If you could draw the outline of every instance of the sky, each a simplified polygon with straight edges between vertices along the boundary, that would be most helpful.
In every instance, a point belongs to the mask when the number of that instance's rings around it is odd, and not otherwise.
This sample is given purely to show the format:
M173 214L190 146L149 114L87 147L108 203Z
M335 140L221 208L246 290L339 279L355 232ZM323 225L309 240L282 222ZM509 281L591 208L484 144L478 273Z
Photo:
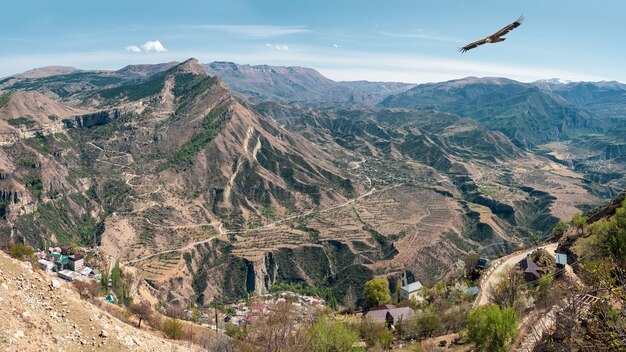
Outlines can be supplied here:
M193 56L203 63L214 61L230 61L242 64L263 64L312 67L333 80L399 81L417 83L441 81L471 76L499 76L527 82L539 79L557 78L576 81L616 80L626 83L626 48L624 44L626 1L608 0L599 2L575 0L478 1L446 0L291 0L287 1L269 0L179 0L173 1L117 0L97 1L79 0L0 0L0 78L34 68L52 65L72 66L82 69L118 69L130 64L183 61ZM508 34L505 42L481 46L464 54L457 52L459 47L488 35L517 19L521 14L527 18L524 24Z

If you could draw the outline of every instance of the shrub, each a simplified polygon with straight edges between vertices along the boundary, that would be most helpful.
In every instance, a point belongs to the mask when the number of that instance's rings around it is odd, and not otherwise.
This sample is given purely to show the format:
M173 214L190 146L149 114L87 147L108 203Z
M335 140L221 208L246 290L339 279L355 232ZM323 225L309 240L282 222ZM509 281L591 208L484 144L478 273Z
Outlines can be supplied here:
M179 339L183 337L183 333L182 324L179 320L171 318L169 319L168 319L163 323L162 330L168 338L173 339Z
M475 342L477 351L503 352L508 351L512 342L518 334L518 315L514 308L510 307L502 309L496 305L482 306L470 311L467 323L468 329L468 337Z
M35 261L34 253L35 253L34 249L26 245L22 244L13 244L9 249L9 255L14 258L20 260L24 261L28 260L31 261Z
M311 341L310 351L314 352L337 351L335 352L352 351L352 345L357 342L359 337L357 332L351 330L347 324L340 322L328 317L321 317L319 320L318 318L308 331Z

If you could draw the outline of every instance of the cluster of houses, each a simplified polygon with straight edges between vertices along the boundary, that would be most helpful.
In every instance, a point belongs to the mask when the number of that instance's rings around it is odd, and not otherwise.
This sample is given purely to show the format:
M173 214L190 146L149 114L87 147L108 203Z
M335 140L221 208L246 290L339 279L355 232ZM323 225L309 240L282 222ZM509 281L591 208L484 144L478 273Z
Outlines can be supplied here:
M39 265L43 271L51 273L56 273L58 277L68 281L91 279L97 279L99 275L98 269L93 269L85 265L83 256L78 253L72 253L71 247L67 246L63 246L61 247L54 247L44 251L37 252L36 255Z

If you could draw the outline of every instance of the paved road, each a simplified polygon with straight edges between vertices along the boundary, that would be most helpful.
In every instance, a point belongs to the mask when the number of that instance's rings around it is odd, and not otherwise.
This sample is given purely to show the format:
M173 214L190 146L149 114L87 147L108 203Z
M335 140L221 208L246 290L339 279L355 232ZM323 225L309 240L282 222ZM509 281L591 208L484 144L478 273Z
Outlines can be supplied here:
M538 248L533 248L512 256L506 259L503 263L496 267L486 279L482 286L482 291L477 300L477 305L485 305L489 303L489 293L494 286L499 282L502 274L506 272L533 251ZM557 246L556 242L538 247L546 250L553 255L554 255Z

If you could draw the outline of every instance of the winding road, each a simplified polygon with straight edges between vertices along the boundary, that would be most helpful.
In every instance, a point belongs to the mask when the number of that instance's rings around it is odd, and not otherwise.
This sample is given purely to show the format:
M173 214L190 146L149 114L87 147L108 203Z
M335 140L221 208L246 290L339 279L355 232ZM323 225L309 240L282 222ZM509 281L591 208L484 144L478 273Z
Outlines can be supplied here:
M506 272L533 251L537 249L542 248L546 250L554 256L557 247L557 243L551 243L529 249L516 254L514 254L507 258L490 272L481 285L481 290L475 302L474 306L477 306L489 304L489 300L490 292L499 281L502 276Z

